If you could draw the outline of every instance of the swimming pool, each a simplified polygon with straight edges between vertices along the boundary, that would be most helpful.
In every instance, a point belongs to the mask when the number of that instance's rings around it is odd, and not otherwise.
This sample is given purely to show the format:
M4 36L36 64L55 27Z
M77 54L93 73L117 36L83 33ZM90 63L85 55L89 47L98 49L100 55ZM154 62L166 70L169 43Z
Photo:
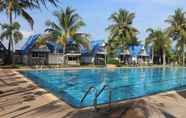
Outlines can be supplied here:
M74 107L83 107L92 106L95 94L94 90L90 92L82 103L80 102L82 98L90 86L95 86L98 91L105 85L107 85L111 88L112 94L112 102L114 102L136 98L166 91L178 89L183 89L186 85L186 68L118 68L116 69L83 69L63 70L59 70L27 71L21 72L26 76L32 80L40 86L48 90L58 97L62 99L67 103ZM104 90L97 99L97 104L105 104L109 102L108 97L109 92L106 90Z

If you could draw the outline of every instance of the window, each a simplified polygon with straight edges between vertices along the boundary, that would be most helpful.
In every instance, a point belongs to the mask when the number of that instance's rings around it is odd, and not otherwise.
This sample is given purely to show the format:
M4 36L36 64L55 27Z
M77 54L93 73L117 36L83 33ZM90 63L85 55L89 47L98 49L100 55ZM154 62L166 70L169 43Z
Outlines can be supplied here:
M32 52L32 57L38 57L38 53L36 52Z
M47 57L47 53L45 52L32 52L32 57L42 58Z

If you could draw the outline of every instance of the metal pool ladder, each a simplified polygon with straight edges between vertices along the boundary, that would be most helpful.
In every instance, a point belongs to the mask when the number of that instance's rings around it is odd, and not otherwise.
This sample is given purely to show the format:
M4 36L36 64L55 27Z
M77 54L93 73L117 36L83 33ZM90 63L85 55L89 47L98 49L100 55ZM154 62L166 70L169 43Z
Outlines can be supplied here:
M103 91L107 89L109 93L109 97L108 95L109 101L108 105L109 107L109 111L111 108L111 104L112 96L112 92L109 86L108 85L104 85L98 93L96 87L93 86L89 87L89 88L82 98L80 102L82 103L80 104L82 104L84 100L91 91L92 89L95 90L95 94L93 102L93 105L96 112L97 110L97 99L101 94Z

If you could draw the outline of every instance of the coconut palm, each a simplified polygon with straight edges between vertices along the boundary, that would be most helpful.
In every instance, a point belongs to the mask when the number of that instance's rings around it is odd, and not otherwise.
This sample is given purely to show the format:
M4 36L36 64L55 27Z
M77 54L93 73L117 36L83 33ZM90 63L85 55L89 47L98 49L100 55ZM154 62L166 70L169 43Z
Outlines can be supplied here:
M33 20L32 18L26 11L27 8L30 8L36 5L33 4L29 1L25 2L20 0L21 1L13 0L1 0L0 3L0 12L5 12L9 18L9 25L10 27L12 26L14 22L13 19L13 15L15 16L20 15L28 21L31 26L32 29L33 27ZM13 31L11 31L11 27L9 30L10 30L8 37L6 37L9 41L9 53L8 57L12 56L12 63L14 59L13 58L14 44L15 46L13 36ZM9 60L10 62L11 64L11 60ZM10 57L9 59L11 59Z
M154 60L154 53L156 52L159 58L161 56L163 59L163 65L166 65L166 54L169 50L171 47L171 41L169 36L168 33L165 32L160 29L155 30L151 28L150 28L146 30L148 31L146 32L149 32L149 36L146 38L145 43L146 46L151 46L151 47L153 50L152 60Z
M59 0L1 0L0 3L0 12L4 11L7 15L8 15L10 24L14 23L13 22L12 19L13 21L13 15L16 16L22 16L30 25L32 29L33 27L34 22L32 18L27 11L28 9L39 8L40 8L41 4L44 4L46 7L46 2L49 2L55 5L58 5L55 3Z
M127 48L127 46L132 44L135 45L133 44L138 44L139 42L137 40L136 35L138 31L135 27L132 26L134 18L135 18L135 14L134 13L130 13L130 12L126 10L120 9L119 11L112 14L109 19L110 21L111 19L112 23L106 30L110 31L109 32L110 41L108 42L117 44L115 46L119 47L123 49Z
M11 27L14 22L13 20L13 16L22 16L30 25L33 30L33 26L34 22L32 18L27 11L27 9L40 8L41 4L44 4L46 7L46 2L49 2L55 5L58 0L1 0L0 3L0 12L5 12L7 15L9 19L9 23ZM10 47L12 49L11 53L12 55L12 59L13 57L13 53L12 53L14 46L13 41L14 43L13 39L13 35L10 31L11 36L10 34L9 37L6 37L9 39Z
M74 9L72 9L69 7L65 8L67 9L62 9L59 11L54 12L54 16L56 17L58 22L47 21L46 24L49 27L45 30L54 38L52 39L56 39L56 41L64 46L64 54L65 52L66 46L69 38L73 39L76 43L76 44L80 44L84 46L85 47L89 47L89 41L88 39L89 35L84 33L78 33L78 31L81 27L85 26L85 24L82 20L80 16L76 13Z
M171 36L173 40L177 41L177 46L176 44L177 49L177 53L181 52L182 54L182 63L184 66L185 60L185 56L184 49L186 41L186 16L185 18L186 12L185 13L182 9L178 8L177 11L176 9L174 15L170 15L168 19L165 21L169 23L168 31L170 36Z
M18 22L14 22L12 25L8 24L0 24L1 29L0 38L1 40L6 39L8 39L11 35L14 40L11 41L15 41L16 44L17 42L23 38L23 36L21 32L20 31L20 24ZM9 43L8 48L9 52L8 50L9 54L6 56L8 56L6 64L7 63L10 63L8 62L11 58L10 57L10 52L13 51L14 51L14 47L12 47L11 43ZM12 42L13 44L14 42Z
M19 23L18 22L14 22L12 25L6 24L8 23L2 24L0 24L1 30L2 32L0 34L0 39L3 39L1 40L6 39L11 35L12 32L13 36L14 40L15 38L15 43L16 43L23 38L23 36L21 32L20 31L20 27L21 27Z

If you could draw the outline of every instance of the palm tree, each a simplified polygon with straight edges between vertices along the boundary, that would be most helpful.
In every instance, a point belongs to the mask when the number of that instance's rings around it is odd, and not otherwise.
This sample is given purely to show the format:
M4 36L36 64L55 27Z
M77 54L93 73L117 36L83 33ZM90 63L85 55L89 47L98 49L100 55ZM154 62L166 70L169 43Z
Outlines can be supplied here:
M177 50L182 52L182 63L184 66L185 62L185 54L184 49L186 41L186 16L185 18L186 12L185 13L182 9L178 8L177 11L176 9L174 15L170 15L168 19L165 21L167 22L171 25L168 28L169 35L171 36L173 40L177 41L177 46L176 44Z
M171 41L169 36L165 31L164 33L161 29L155 30L151 28L150 28L146 30L148 31L146 32L150 32L149 36L146 38L145 43L146 46L151 46L153 50L152 61L154 60L154 52L156 52L158 56L162 55L161 56L163 59L163 65L166 65L166 56L167 50L168 52L171 47Z
M64 46L64 54L65 52L65 51L68 39L71 38L77 43L75 44L80 44L88 48L89 46L89 38L88 40L89 35L84 33L78 33L78 30L83 26L85 26L85 24L82 20L80 16L76 13L74 9L72 9L69 7L65 8L67 9L62 9L59 11L54 12L54 16L56 17L58 22L56 23L51 21L47 21L46 24L49 27L45 30L49 32L53 38L54 39L56 39L56 41Z
M18 22L15 22L11 25L4 23L6 24L0 24L1 28L2 33L1 31L0 35L0 39L3 39L1 40L6 39L7 39L7 36L8 38L11 34L12 32L13 35L14 40L15 38L15 43L16 43L22 39L23 37L22 33L20 31L21 26L20 25Z
M12 25L8 24L0 24L2 32L0 34L0 38L1 40L5 39L9 39L7 38L11 36L9 35L12 35L14 39L15 40L11 40L16 42L14 43L16 43L23 38L23 36L21 32L20 31L20 24L18 22L14 22ZM11 43L10 42L8 46L9 52L8 50L10 56L11 49L13 51L14 51L14 47L11 47ZM9 61L10 57L8 57L7 61Z
M8 16L9 18L9 23L12 24L13 22L13 15L18 16L16 15L21 16L30 24L30 25L33 30L33 26L34 22L32 18L26 10L28 9L39 8L40 8L41 4L45 5L46 7L46 2L49 2L55 5L57 5L57 3L55 3L59 0L1 0L0 3L0 12L4 11Z
M59 0L46 0L48 1L44 0L1 0L0 3L0 12L5 12L9 18L9 23L11 27L14 22L13 19L13 15L16 16L22 16L30 25L32 30L33 28L33 26L34 22L32 18L26 10L28 9L39 8L40 8L40 5L43 4L46 6L46 2L49 2L55 5L58 5L55 3ZM14 46L13 41L14 43L13 39L13 35L11 30L10 33L11 35L8 36L10 48L13 49L11 52L12 56L13 59L13 55L12 51L15 50L13 48Z
M140 43L137 40L136 36L138 31L135 27L132 26L134 18L135 18L135 14L134 13L130 13L130 12L126 10L120 9L119 11L112 14L109 19L110 21L111 19L112 23L106 30L109 30L110 34L109 33L110 41L108 42L113 43L115 43L115 46L119 47L123 49L127 48L128 45L134 45Z

